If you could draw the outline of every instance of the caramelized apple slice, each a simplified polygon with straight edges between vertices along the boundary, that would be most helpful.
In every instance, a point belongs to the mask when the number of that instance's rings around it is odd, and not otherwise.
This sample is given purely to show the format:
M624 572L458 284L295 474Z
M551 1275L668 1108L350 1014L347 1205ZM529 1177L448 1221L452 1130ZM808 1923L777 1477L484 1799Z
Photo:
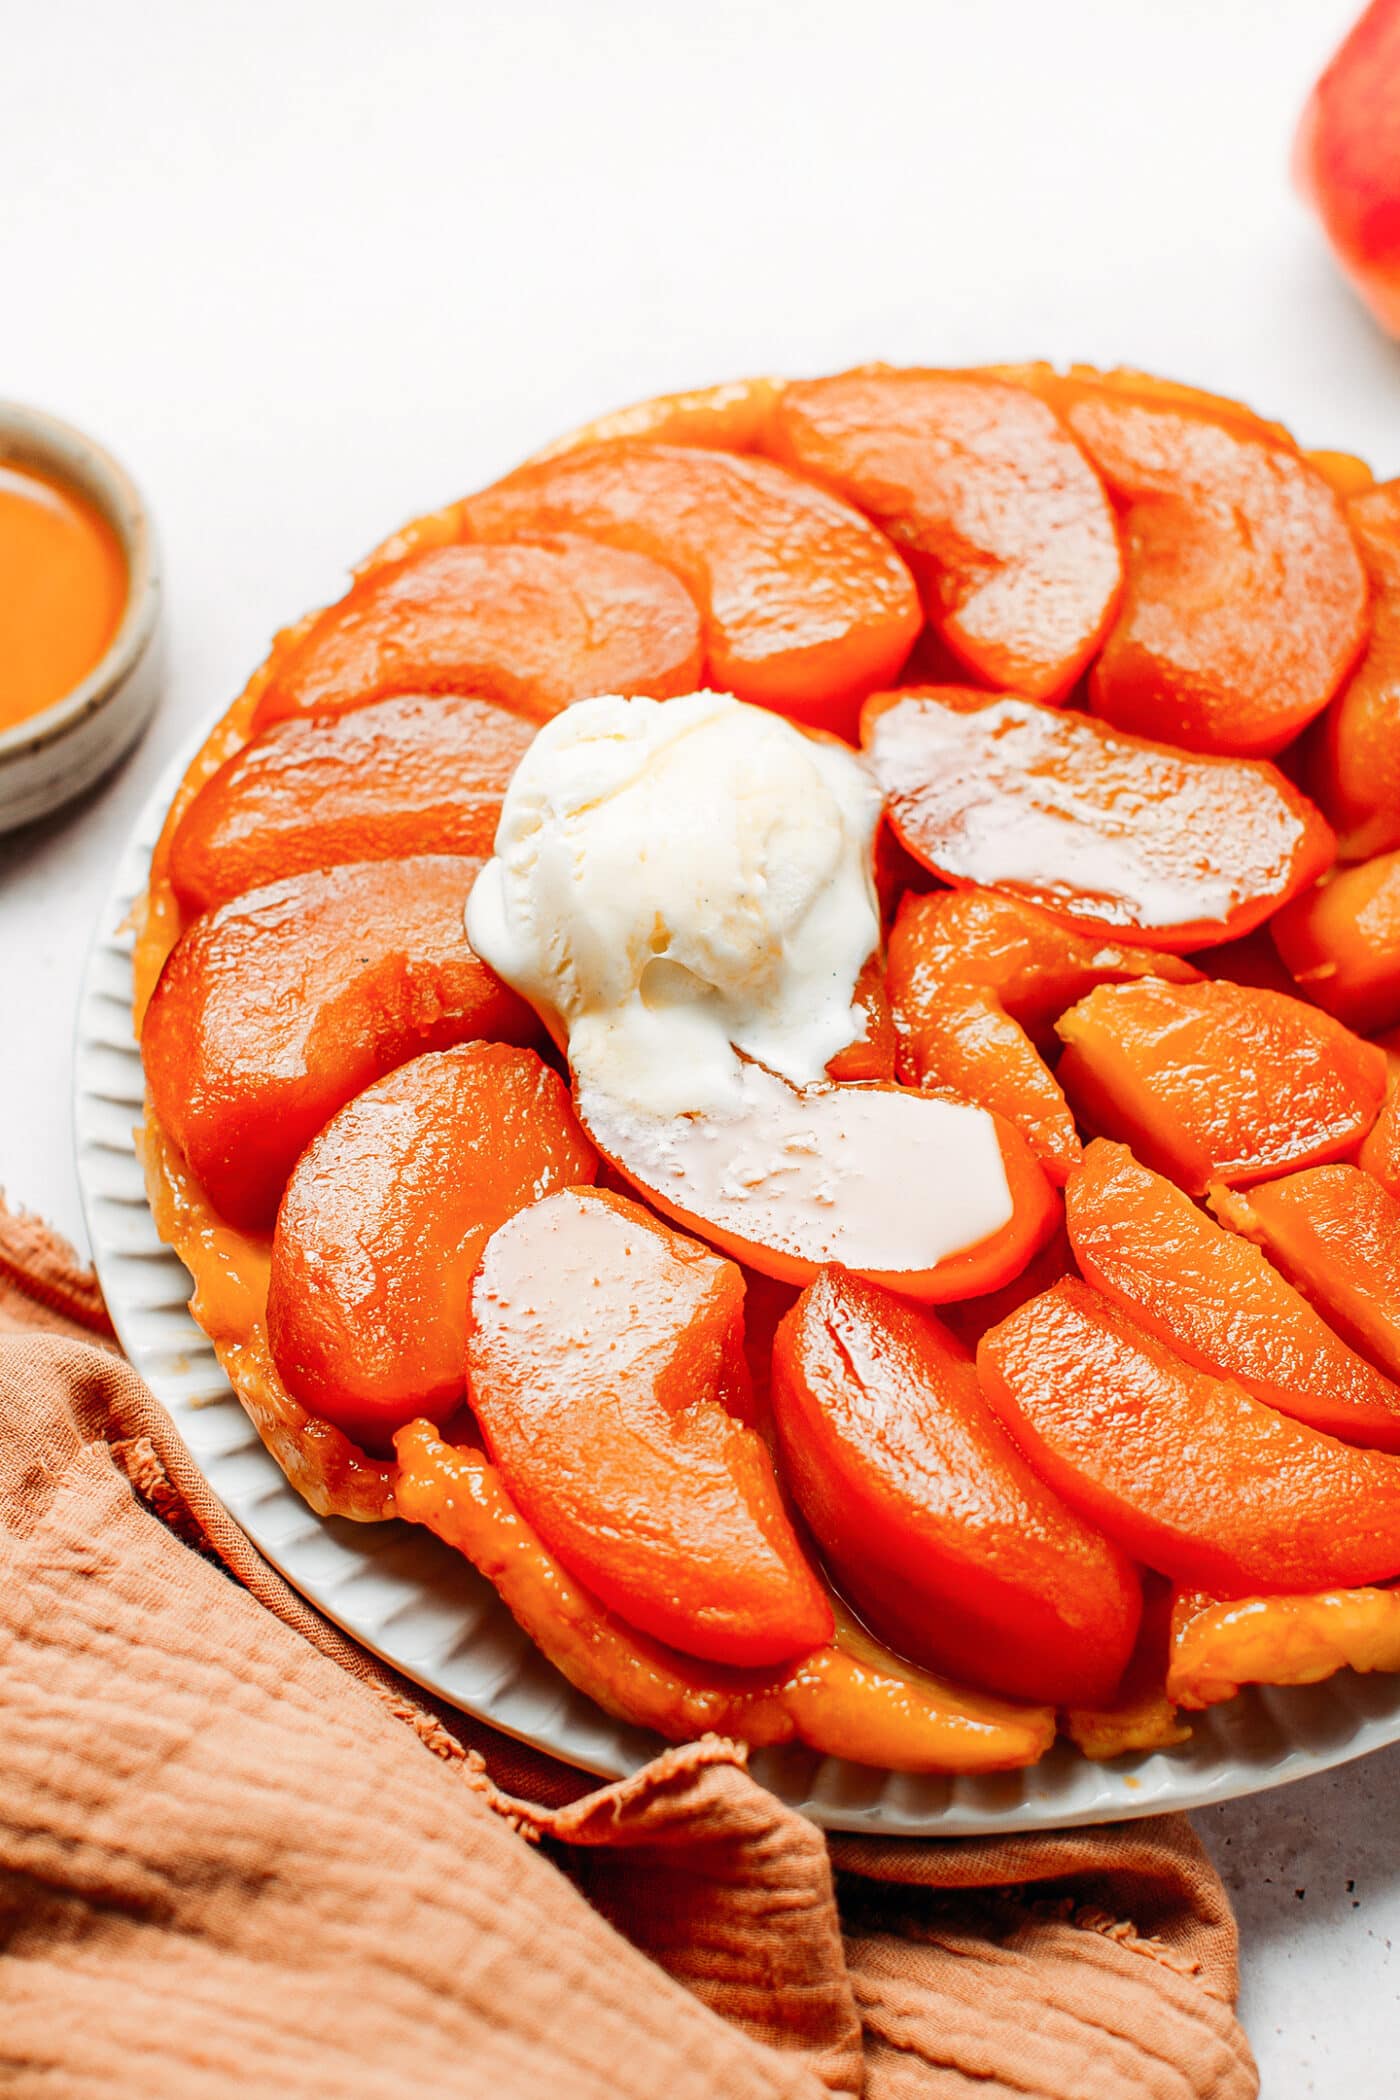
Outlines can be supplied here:
M1356 455L1323 448L1304 448L1303 455L1345 502L1375 487L1375 476L1368 464ZM1358 537L1354 523L1350 518L1354 538Z
M1391 1377L1400 1378L1400 1203L1371 1175L1352 1165L1329 1164L1266 1183L1245 1195L1221 1188L1211 1190L1211 1206L1227 1225L1254 1240L1319 1308L1329 1323Z
M1003 1115L1024 1135L1052 1180L1062 1183L1080 1161L1080 1140L1062 1091L1031 1037L1043 1043L1057 1015L1098 983L1155 974L1178 981L1196 980L1198 972L1179 958L1086 936L1015 898L982 889L905 897L891 935L888 974L899 1040L899 1076L920 1087L949 1092Z
M1145 946L1122 943L1080 931L1022 899L993 890L973 888L906 897L900 909L890 947L889 982L897 1016L920 1015L944 986L957 982L988 992L1042 1049L1055 1044L1054 1025L1060 1014L1099 984L1131 981L1150 976L1178 983L1198 982L1202 972L1183 958Z
M1245 1684L1294 1685L1318 1683L1345 1666L1364 1672L1400 1670L1400 1590L1369 1588L1324 1590L1316 1594L1255 1596L1223 1601L1198 1591L1180 1591L1174 1606L1168 1684L1169 1695L1188 1709L1201 1709L1234 1697Z
M863 695L896 674L922 624L916 592L907 570L889 543L857 511L769 461L698 448L645 441L596 445L527 467L462 506L467 529L476 539L498 541L551 532L575 533L650 556L673 570L703 609L707 676L718 687L816 726L846 730ZM612 682L592 690L637 690Z
M383 860L421 854L490 855L504 791L536 728L532 721L498 704L473 697L402 695L337 716L293 718L267 729L227 760L194 796L174 832L169 849L169 877L185 911L193 916L281 877L351 861Z
M370 862L296 876L250 893L197 920L175 945L143 1022L142 1049L147 1087L158 1112L222 1215L244 1228L270 1227L291 1168L304 1147L340 1107L381 1075L421 1053L478 1037L529 1044L542 1034L533 1013L475 954L465 936L462 909L481 862L461 857L425 856L394 862Z
M271 1236L244 1234L218 1216L148 1099L138 1143L152 1215L162 1241L174 1249L193 1281L189 1310L208 1340L242 1408L293 1488L318 1513L363 1522L381 1521L393 1515L393 1461L371 1456L335 1426L310 1414L285 1388L272 1359L266 1335L266 1306L271 1254Z
M1287 439L1195 405L1074 377L1050 388L1055 404L1122 510L1126 575L1121 610L1090 678L1091 705L1119 728L1207 752L1259 757L1276 753L1322 711L1355 661L1366 637L1368 583L1337 492Z
M1066 1218L1073 1251L1085 1279L1125 1309L1139 1324L1197 1367L1240 1381L1255 1398L1346 1441L1400 1452L1400 1389L1345 1344L1251 1243L1217 1225L1171 1182L1141 1166L1127 1148L1098 1138L1086 1149L1083 1166L1066 1190Z
M1400 1199L1400 1088L1393 1087L1380 1116L1362 1145L1358 1155L1358 1164L1377 1179L1393 1198Z
M490 1455L523 1514L551 1550L623 1620L689 1654L746 1668L778 1663L831 1638L832 1613L786 1517L767 1448L736 1411L736 1381L748 1383L742 1344L744 1283L737 1268L615 1193L585 1189L560 1192L516 1215L489 1240L473 1282L467 1352L468 1391Z
M1321 723L1315 751L1314 774L1318 799L1340 835L1340 849L1344 859L1358 859L1400 846L1400 480L1393 480L1353 497L1346 512L1369 576L1372 594L1369 641L1349 681L1334 699Z
M993 1291L966 1300L944 1302L938 1315L965 1347L974 1353L984 1334L1033 1297L1037 1296L1062 1278L1078 1274L1062 1219L1045 1243L1017 1275Z
M1290 433L1282 423L1265 418L1243 403L1226 396L1127 366L1104 368L1077 361L1061 371L1045 359L1009 365L1003 364L981 368L1011 383L1029 387L1057 408L1067 407L1086 393L1163 408L1187 415L1206 416L1282 444L1292 444Z
M1336 872L1313 890L1293 900L1270 924L1274 942L1293 979L1306 997L1360 1032L1371 1034L1400 1023L1400 850Z
M402 1518L427 1525L489 1578L529 1637L572 1683L614 1715L682 1742L712 1731L759 1747L798 1740L821 1752L890 1770L920 1772L994 1772L1033 1764L1053 1740L1054 1718L1049 1708L1019 1706L949 1685L894 1657L838 1610L835 1642L817 1648L788 1668L742 1671L690 1658L633 1629L569 1576L517 1510L485 1453L471 1445L449 1445L424 1421L399 1431L396 1506Z
M524 1206L557 1189L591 1181L597 1163L570 1110L562 1080L531 1050L477 1042L418 1058L369 1087L339 1112L301 1156L284 1195L274 1236L268 1306L269 1338L279 1375L296 1399L373 1451L385 1448L395 1429L418 1414L443 1420L464 1396L469 1284L491 1233Z
M833 1261L905 1295L937 1301L994 1289L1023 1267L1053 1229L1059 1209L1052 1190L1018 1133L983 1111L891 1086L819 1086L799 1090L757 1065L744 1064L731 1107L695 1116L656 1116L582 1083L575 1094L579 1117L599 1151L664 1214L757 1271L803 1284Z
M1126 1141L1141 1158L1192 1194L1203 1194L1213 1180L1243 1184L1268 1178L1286 1168L1332 1159L1353 1150L1374 1122L1386 1091L1385 1053L1298 999L1220 980L1181 986L1148 980L1100 987L1062 1016L1057 1029L1067 1046L1057 1072L1070 1103L1091 1129Z
M533 543L503 547L432 545L362 574L345 597L322 613L278 664L260 699L255 720L257 728L298 713L341 711L397 694L452 692L491 697L542 719L578 698L612 690L666 698L695 688L700 666L700 622L694 601L672 574L643 555L600 546L590 539L520 534Z
M1093 932L1179 952L1243 935L1319 875L1332 859L1333 837L1320 815L1270 764L1189 754L1120 733L1089 717L959 688L941 687L873 696L863 713L862 734L898 838L914 857L948 883L1001 888Z
M647 398L589 421L534 453L527 464L533 465L585 447L616 440L644 440L742 452L757 448L784 383L761 376Z
M784 1471L800 1510L838 1582L864 1619L896 1648L922 1664L1012 1696L1066 1705L1107 1700L1119 1680L1133 1646L1142 1598L1132 1565L1036 1477L1009 1439L981 1393L972 1356L933 1316L837 1269L826 1269L812 1283L779 1328L774 1354L772 1400Z
M911 1026L907 1005L901 1045L902 1077L925 1090L975 1104L1004 1117L1025 1139L1052 1182L1062 1186L1078 1164L1082 1148L1072 1114L1055 1077L1023 1029L1006 1012L991 994L953 983L941 996L931 998Z
M870 1080L891 1082L895 1079L896 1053L896 1030L883 964L878 953L870 956L855 983L853 1005L860 1018L860 1033L828 1062L825 1073L831 1080L846 1083Z
M1049 406L1024 389L975 372L874 368L786 386L775 405L765 441L773 455L858 506L888 533L911 566L929 620L954 654L987 684L1048 701L1064 697L1099 646L1113 616L1123 575L1115 517L1099 479Z
M1086 1284L1067 1278L984 1336L977 1358L985 1392L1038 1474L1136 1559L1178 1581L1228 1595L1370 1583L1400 1574L1400 1463L1390 1456L1344 1444L1253 1399L1241 1385L1192 1368Z

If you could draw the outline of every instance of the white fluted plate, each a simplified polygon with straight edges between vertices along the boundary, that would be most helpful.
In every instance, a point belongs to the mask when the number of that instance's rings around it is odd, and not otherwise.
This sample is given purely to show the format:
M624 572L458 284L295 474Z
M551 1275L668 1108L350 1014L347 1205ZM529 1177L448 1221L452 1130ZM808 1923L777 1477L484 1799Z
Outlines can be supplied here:
M480 1719L591 1773L613 1779L633 1771L660 1747L658 1738L615 1721L569 1684L525 1637L489 1583L421 1528L320 1518L293 1491L255 1433L185 1305L190 1282L180 1260L157 1238L133 1142L142 1104L142 1069L131 1026L131 939L119 929L146 879L149 855L188 753L182 754L140 814L100 914L85 974L76 1041L76 1133L78 1169L96 1268L125 1352L167 1409L215 1492L261 1553L345 1631L418 1683ZM1400 1740L1400 1678L1343 1672L1316 1688L1251 1691L1195 1719L1192 1742L1170 1751L1095 1766L1063 1744L1029 1771L982 1778L943 1778L894 1774L797 1749L762 1751L752 1759L754 1775L821 1826L882 1834L961 1835L1048 1829L1202 1806L1303 1778Z

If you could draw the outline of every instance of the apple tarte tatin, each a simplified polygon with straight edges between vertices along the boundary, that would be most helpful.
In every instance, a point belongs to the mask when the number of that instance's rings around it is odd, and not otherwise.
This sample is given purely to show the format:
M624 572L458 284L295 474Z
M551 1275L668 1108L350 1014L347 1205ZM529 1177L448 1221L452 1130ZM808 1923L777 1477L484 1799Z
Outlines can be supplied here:
M362 565L345 597L286 631L190 765L166 817L136 929L136 1014L148 1089L143 1151L155 1223L193 1276L192 1311L269 1450L316 1511L426 1525L485 1574L542 1653L610 1712L679 1740L709 1729L907 1771L986 1772L1035 1763L1059 1732L1099 1758L1183 1741L1183 1710L1400 1657L1400 1009L1400 488L1226 399L1136 373L1029 365L741 382L639 404L562 439L493 486L402 528Z

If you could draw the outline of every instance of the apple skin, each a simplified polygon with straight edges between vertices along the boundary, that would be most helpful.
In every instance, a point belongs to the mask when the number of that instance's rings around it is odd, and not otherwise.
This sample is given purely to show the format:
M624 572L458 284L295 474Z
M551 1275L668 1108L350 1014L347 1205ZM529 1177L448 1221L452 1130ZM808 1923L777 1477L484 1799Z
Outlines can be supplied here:
M1294 178L1302 194L1317 212L1340 267L1383 329L1400 338L1400 41L1400 0L1372 0L1320 77L1303 112L1294 146Z

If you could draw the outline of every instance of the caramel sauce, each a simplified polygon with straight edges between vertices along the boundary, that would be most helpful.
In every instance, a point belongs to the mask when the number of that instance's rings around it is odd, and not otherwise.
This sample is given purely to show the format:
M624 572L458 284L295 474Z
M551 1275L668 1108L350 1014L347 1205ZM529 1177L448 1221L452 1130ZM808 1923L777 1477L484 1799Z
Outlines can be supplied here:
M0 731L40 713L77 686L105 655L121 622L129 587L126 563L115 530L93 505L66 484L32 469L0 464Z

